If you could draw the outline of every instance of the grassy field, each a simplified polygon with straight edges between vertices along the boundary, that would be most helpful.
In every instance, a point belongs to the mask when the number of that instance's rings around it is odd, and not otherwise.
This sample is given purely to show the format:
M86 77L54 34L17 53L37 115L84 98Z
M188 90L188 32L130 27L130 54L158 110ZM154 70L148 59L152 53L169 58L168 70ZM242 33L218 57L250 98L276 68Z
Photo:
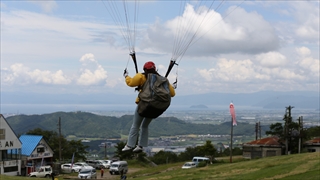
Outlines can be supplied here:
M134 172L129 172L127 179L131 179L142 180L146 179L151 180L172 179L177 180L209 180L213 179L224 180L273 180L277 179L286 180L320 180L320 152L315 153L308 153L293 155L289 155L249 160L244 160L236 156L233 163L229 163L229 158L223 159L218 163L211 164L205 167L190 169L181 169L183 162L174 164L162 165L155 167L144 166L134 161L129 161L129 168L135 169ZM0 179L11 180L25 180L27 177L11 177L1 175ZM66 177L59 176L58 180L66 179ZM112 177L112 179L121 179L118 177Z

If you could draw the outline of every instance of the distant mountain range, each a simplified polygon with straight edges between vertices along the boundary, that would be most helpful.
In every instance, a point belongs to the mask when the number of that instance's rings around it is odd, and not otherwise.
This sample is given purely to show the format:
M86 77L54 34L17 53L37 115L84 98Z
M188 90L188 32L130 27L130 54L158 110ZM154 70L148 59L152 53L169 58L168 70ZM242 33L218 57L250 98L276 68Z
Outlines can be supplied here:
M195 107L199 105L206 106L225 106L232 102L237 106L247 106L274 109L283 108L290 105L296 108L307 109L320 109L319 101L320 95L319 91L291 91L287 92L267 91L260 91L262 92L248 93L239 93L235 94L229 93L212 93L192 95L181 95L177 94L172 100L172 106L177 105L184 105L190 108L191 106ZM132 105L135 98L134 95L112 94L108 93L102 94L87 94L83 95L73 94L54 94L56 95L41 93L25 93L5 92L1 92L1 104L5 105L6 104L112 104L127 104Z
M57 112L53 113L40 115L19 115L7 117L6 120L18 136L36 128L49 131L57 131L59 118L61 119L61 124L62 134L65 136L71 135L85 139L86 138L97 138L120 139L122 135L128 135L132 123L133 115L126 115L119 117L103 116L91 113L83 112ZM149 128L149 133L150 137L171 136L191 134L204 135L210 134L221 135L229 134L230 132L231 123L229 122L217 125L209 124L200 124L186 123L185 121L172 117L160 117L153 120ZM234 135L245 135L250 136L254 135L254 131L255 125L247 123L238 123L237 127L234 128ZM261 125L262 135L264 135L266 130L270 130L268 125Z

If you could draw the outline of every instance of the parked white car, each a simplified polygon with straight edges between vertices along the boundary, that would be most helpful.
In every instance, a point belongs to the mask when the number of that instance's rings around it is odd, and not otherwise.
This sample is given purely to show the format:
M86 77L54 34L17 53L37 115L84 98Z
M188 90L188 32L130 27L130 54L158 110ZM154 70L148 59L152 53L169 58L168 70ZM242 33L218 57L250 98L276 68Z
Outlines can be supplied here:
M118 174L122 175L127 173L128 171L128 166L127 161L115 161L117 162L113 162L110 167L109 172L112 175L116 175L114 174L120 175Z
M108 169L110 166L110 164L108 164L104 161L106 160L95 160L98 162L96 163L100 165L100 168L99 169L103 168L104 169Z
M96 169L99 169L104 168L103 164L99 161L97 160L86 160L85 162L89 165Z
M61 167L62 172L66 173L70 173L79 172L82 167L75 164L71 165L73 164L69 163L67 164L62 164Z
M209 158L205 157L199 157L195 156L197 157L193 157L192 162L196 162L194 163L199 164L201 162L206 161L204 162L209 163L210 162Z
M97 179L96 169L92 168L90 169L82 168L78 175L79 180L80 179Z
M186 162L182 167L182 169L187 169L194 168L198 165L194 162Z
M52 170L51 166L41 166L37 172L31 172L29 175L29 177L43 177L41 178L45 177L47 178L51 176L52 172Z
M106 164L106 168L109 169L111 165L112 161L113 160L104 160L105 164Z
M73 163L76 165L82 167L80 168L91 169L95 169L93 167L84 162L76 162L78 163Z

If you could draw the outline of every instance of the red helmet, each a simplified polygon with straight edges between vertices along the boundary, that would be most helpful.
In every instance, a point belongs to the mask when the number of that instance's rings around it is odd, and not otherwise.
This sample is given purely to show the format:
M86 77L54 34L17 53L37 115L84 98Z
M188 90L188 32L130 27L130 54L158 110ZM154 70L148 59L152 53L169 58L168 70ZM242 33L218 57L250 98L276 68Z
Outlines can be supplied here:
M154 69L155 71L156 67L155 64L151 61L147 62L144 64L143 70L144 69L145 70L149 70Z

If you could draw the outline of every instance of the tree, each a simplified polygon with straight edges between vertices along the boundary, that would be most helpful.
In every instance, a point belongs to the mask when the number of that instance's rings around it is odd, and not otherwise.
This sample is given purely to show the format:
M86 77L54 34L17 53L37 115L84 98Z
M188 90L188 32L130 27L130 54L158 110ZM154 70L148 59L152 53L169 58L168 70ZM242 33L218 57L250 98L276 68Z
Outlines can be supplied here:
M283 137L284 133L284 126L283 128L282 123L274 123L276 124L271 124L270 126L270 130L268 131L266 131L266 135L270 135L274 136Z
M212 163L214 159L214 158L217 154L217 151L212 144L210 140L207 140L205 144L202 146L200 146L201 151L203 151L205 157L209 157L211 162Z
M303 134L302 137L303 135L306 139L307 140L311 139L315 137L320 137L320 126L314 126L316 127L311 127L305 130L303 130Z
M191 161L193 157L198 155L197 149L192 147L187 147L185 151L185 152L180 153L179 156L178 155L180 161Z
M51 148L53 151L53 158L55 161L59 160L59 140L61 140L61 147L62 151L61 158L64 159L71 159L73 154L74 152L75 154L75 160L86 160L85 156L88 152L85 150L90 146L86 146L82 144L80 140L78 141L67 141L63 136L59 138L59 136L57 132L53 131L49 131L43 130L41 128L37 128L27 132L26 134L31 135L41 135Z
M67 157L71 158L74 152L75 154L75 158L74 160L75 162L79 160L85 160L86 158L87 151L85 150L90 146L84 146L81 142L81 140L75 141L77 140L70 140L72 141L68 141L68 145L66 149L63 150L63 157Z
M159 164L173 163L178 162L179 157L178 159L177 153L176 155L174 152L170 152L162 151L162 150L160 151L154 155L151 159L154 163Z
M225 148L225 150L223 152L223 156L230 156L230 148Z
M265 132L268 135L275 135L279 137L279 141L280 143L284 143L287 138L288 144L288 150L292 153L298 153L299 139L299 123L291 121L288 121L286 127L280 123L271 124L270 126L270 130ZM286 115L284 119L287 118Z
M243 150L238 147L234 147L236 148L233 148L232 153L232 155L243 155Z
M117 145L115 145L116 150L115 151L115 156L119 158L121 160L128 159L132 159L134 157L132 152L130 151L123 151L121 150L125 147L126 143L127 142L119 141L121 142L117 143Z
M209 157L211 162L213 161L214 157L218 156L217 155L217 151L212 144L211 141L208 140L203 146L191 147L187 147L185 151L185 152L180 153L179 157L178 155L180 161L191 161L193 157L198 156L204 156Z

